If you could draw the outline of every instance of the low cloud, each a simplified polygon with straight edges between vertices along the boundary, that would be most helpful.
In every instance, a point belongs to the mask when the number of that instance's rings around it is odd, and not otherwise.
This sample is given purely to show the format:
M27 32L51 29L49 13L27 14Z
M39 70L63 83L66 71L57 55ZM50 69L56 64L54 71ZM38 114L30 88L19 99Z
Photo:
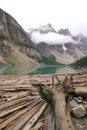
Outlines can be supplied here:
M34 31L36 32L32 32L31 35L31 40L35 43L45 42L49 44L61 44L69 42L71 42L75 43L75 42L72 38L71 36L66 36L53 32L49 32L44 34L43 32L43 34L38 31Z

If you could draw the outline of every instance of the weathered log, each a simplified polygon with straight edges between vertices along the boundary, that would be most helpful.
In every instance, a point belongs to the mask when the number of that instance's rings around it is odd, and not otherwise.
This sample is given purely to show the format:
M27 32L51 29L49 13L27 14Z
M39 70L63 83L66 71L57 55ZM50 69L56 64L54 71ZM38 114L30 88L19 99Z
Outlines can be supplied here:
M14 130L18 130L22 129L22 128L27 122L29 120L33 117L36 112L37 114L38 109L39 111L41 106L42 106L43 102L40 103L36 105L38 106L36 106L31 110L29 114L27 112L27 115L22 118L24 119L21 119L17 122L19 123L15 125L17 126L12 126L11 129ZM10 130L10 128L8 129Z
M55 119L55 130L74 130L74 128L73 124L71 120L69 111L67 111L66 104L66 95L67 85L69 88L70 81L72 82L70 78L68 83L68 79L66 76L62 84L60 84L61 86L61 90L59 86L56 90L55 87L55 85L53 88L49 88L42 85L38 85L39 87L39 91L43 99L47 99L46 98L48 99L45 101L50 101L52 103L54 111ZM51 94L48 94L49 93Z
M22 98L9 102L6 103L1 105L0 108L0 110L2 110L15 105L20 103L25 102L28 100L35 99L35 95L34 98L30 96L27 96Z
M43 105L41 106L39 111L30 119L23 129L24 130L29 130L31 127L32 129L32 127L39 118L41 114L42 114L45 109L47 105L47 103L43 103L45 104L41 104Z
M72 123L69 111L67 111L65 97L65 95L63 91L59 92L60 93L56 92L54 94L53 101L55 113L55 129L58 130L74 130L74 127Z
M24 104L19 104L19 106L12 106L15 108L10 107L12 108L6 109L4 111L0 111L0 118L1 118L11 113L22 109L27 107L30 103L22 103Z
M38 122L34 127L30 129L30 130L39 130L44 124L43 122ZM29 129L28 129L29 130Z
M6 94L4 99L6 100L6 103L11 101L19 99L23 97L29 96L29 91L25 91L27 92L17 92L13 94L8 93L8 95ZM3 101L3 103L4 103L4 102Z
M75 94L83 96L87 96L87 87L75 87L74 92Z
M87 83L87 72L82 73L80 72L72 74L68 74L64 82L64 79L65 75L63 74L45 75L25 76L0 76L0 90L1 94L0 105L0 112L2 112L4 113L1 113L1 117L5 117L1 119L0 119L1 124L0 123L0 126L3 130L5 127L9 130L10 126L10 125L12 122L15 128L15 124L14 122L24 114L34 108L35 107L30 107L32 108L27 110L28 107L27 104L28 99L29 101L35 99L38 95L37 88L33 88L31 84L31 83L36 85L40 84L41 90L42 92L40 93L44 93L42 97L46 100L48 102L49 100L51 104L52 104L55 111L55 123L56 129L59 128L62 130L64 129L64 130L68 129L69 130L71 126L71 130L74 129L73 125L70 118L70 114L66 106L66 100L65 100L68 93L72 93L72 92L78 95L85 96L87 96L87 87L86 89ZM22 106L26 106L25 110L26 110L26 112L22 112L24 111L24 107L21 111ZM73 83L71 83L72 77L71 79L68 77L72 76L73 74ZM23 92L23 96L22 94L22 90L23 91L25 91L25 93ZM45 94L45 98L44 98L44 94ZM3 127L1 127L1 125L2 124ZM11 113L12 111L13 113L13 114ZM10 114L11 115L9 115L6 114ZM34 95L33 97L31 96ZM7 110L6 112L4 111ZM17 110L18 108L18 112ZM16 123L18 123L17 121ZM66 82L68 83L65 83ZM5 101L6 100L8 101Z
M3 129L4 128L16 119L27 112L28 111L30 110L42 100L40 98L33 101L33 102L29 104L29 106L25 109L20 111L11 117L6 120L0 124L0 129Z

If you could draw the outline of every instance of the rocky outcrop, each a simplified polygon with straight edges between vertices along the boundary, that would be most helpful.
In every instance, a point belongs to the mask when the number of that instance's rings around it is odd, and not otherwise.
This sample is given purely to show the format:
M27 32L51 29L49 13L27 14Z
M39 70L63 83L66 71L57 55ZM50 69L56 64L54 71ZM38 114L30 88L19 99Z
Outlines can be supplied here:
M58 32L58 33L66 36L70 36L71 34L69 30L70 29L60 29Z
M28 35L30 35L30 33L37 32L39 31L42 35L43 34L50 32L57 32L55 30L49 22L47 25L40 26L39 28L33 28L29 29L29 31Z
M38 50L39 51L40 51L43 56L47 56L52 55L55 57L56 61L56 62L64 64L68 65L66 64L70 64L74 62L78 59L79 59L84 56L84 52L83 54L80 49L76 47L77 46L72 43L67 43L63 44L62 46L62 44L47 45L49 44L46 44L48 43L42 42L36 45ZM66 49L67 50L64 50L63 45L64 45L64 46Z
M47 56L47 55L51 55L51 50L49 46L49 45L44 42L40 42L42 43L37 44L37 47L36 45L38 52L39 50L41 54Z
M79 33L81 34L76 35L76 39L82 43L85 44L83 43L87 44L87 36L86 38L83 34Z
M41 56L40 55L39 52L36 51L34 43L32 42L26 33L23 29L17 22L14 18L7 13L1 9L0 10L0 55L2 58L2 59L11 63L14 61L10 61L13 59L8 57L12 57L14 54L14 47L15 49L15 46L18 51L20 54L20 52L27 56L32 59L34 60L38 59L36 58Z
M22 27L18 24L16 20L7 13L5 12L1 9L0 10L0 35L5 37L11 40L13 41L11 42L18 43L16 42L21 43L19 42L24 43L28 44L33 45L33 44L30 39L25 32Z

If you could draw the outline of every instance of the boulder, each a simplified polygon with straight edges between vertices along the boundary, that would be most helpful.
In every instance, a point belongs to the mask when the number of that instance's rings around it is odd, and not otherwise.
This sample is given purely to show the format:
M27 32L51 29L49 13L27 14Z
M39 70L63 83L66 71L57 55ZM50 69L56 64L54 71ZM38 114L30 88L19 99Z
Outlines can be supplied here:
M71 113L74 117L79 118L79 119L84 117L86 115L86 111L84 107L82 106L84 105L80 105L72 109Z

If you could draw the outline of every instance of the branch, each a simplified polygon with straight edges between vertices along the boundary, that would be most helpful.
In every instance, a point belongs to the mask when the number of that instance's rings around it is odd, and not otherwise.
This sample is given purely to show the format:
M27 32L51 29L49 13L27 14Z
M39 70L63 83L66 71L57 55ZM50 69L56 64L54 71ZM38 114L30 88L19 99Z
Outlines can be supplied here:
M52 99L53 91L50 87L49 89L47 85L46 88L44 85L38 84L38 89L40 96L41 94L42 99L43 99L48 102L52 103Z

